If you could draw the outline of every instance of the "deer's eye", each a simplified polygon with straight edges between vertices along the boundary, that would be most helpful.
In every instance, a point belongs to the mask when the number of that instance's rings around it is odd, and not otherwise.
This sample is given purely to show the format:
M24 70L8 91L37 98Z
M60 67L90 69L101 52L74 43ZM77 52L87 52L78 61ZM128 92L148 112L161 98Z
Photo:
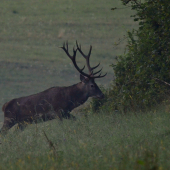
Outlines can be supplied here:
M91 88L95 87L93 86L95 85L91 84Z

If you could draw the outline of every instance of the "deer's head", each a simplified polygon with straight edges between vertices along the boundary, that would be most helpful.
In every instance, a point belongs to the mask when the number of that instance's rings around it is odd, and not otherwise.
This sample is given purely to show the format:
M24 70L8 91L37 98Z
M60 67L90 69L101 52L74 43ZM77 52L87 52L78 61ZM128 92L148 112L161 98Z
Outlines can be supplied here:
M105 76L106 76L107 72L105 75L101 75L101 73L99 73L103 70L101 69L95 73L94 70L95 69L100 65L100 63L94 67L91 67L89 61L91 53L92 47L91 45L90 48L88 55L86 55L82 52L81 47L81 45L78 45L77 40L76 43L77 49L73 48L73 55L71 56L68 51L68 42L64 43L62 48L70 59L72 60L74 66L80 74L81 86L81 87L87 95L89 97L93 97L100 98L100 99L104 98L104 94L102 93L100 89L95 82L96 77L97 78L101 78ZM81 70L78 66L76 62L76 54L78 50L84 58L85 58L87 67L89 72L89 74L88 74L84 72L83 71L85 67L85 65ZM98 74L100 75L97 75Z

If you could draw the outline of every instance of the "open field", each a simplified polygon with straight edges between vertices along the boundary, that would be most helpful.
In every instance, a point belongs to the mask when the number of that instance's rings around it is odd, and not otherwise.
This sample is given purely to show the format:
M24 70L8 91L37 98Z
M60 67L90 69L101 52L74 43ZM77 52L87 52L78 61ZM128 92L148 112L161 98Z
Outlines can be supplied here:
M112 69L109 65L115 62L115 56L124 53L126 41L121 42L116 48L113 44L125 35L127 30L131 30L136 26L130 16L133 12L129 9L111 11L111 7L122 7L119 0L100 0L96 1L88 0L64 0L60 1L54 0L31 0L27 1L17 0L1 0L0 5L0 93L0 107L7 101L13 98L24 96L39 92L53 86L65 86L74 84L79 82L79 76L72 65L71 61L59 47L68 39L71 51L77 39L82 45L83 51L87 52L91 43L93 49L91 59L92 65L96 64L100 61L103 68L103 73L108 72L107 76L100 80L96 83L108 86L112 80L114 75ZM117 112L111 113L101 112L97 114L91 113L83 113L83 111L73 111L73 114L78 118L77 121L69 120L60 121L56 119L51 121L30 125L23 131L17 130L17 125L12 128L6 136L0 136L0 169L23 170L69 169L90 169L103 170L107 169L124 170L140 169L145 170L159 170L170 169L170 148L169 144L170 138L170 116L169 111L170 106L163 106L160 108L155 108L154 112L142 114L141 113L122 115ZM80 68L85 63L82 57L79 54L77 58ZM0 111L0 128L3 120L2 111Z
M166 170L170 169L170 148L169 144L170 138L170 114L162 108L153 113L139 114L121 115L118 113L111 114L105 113L96 114L96 115L88 113L86 117L79 116L77 121L70 120L64 120L62 123L57 120L49 121L44 123L40 123L36 125L29 125L24 131L16 130L17 126L10 130L10 131L5 138L1 137L0 152L0 169L27 170L38 170L47 169L51 170L60 169L81 169L79 170L88 169L105 170L109 169L111 170L116 169L125 170L159 170ZM47 138L45 137L44 132L46 132Z
M91 43L93 46L92 56L91 58L92 64L96 64L100 61L102 66L104 67L103 72L108 72L108 74L105 78L96 81L100 84L108 85L113 80L113 72L109 65L115 62L115 56L124 52L125 42L123 42L118 46L114 48L114 43L116 42L126 34L126 30L130 30L135 26L133 21L130 17L132 11L128 8L121 10L111 11L111 7L122 7L120 1L102 0L97 1L87 0L73 0L75 1L65 0L60 1L54 0L33 0L25 1L19 0L15 1L11 0L2 0L0 4L0 26L0 81L0 106L11 99L36 93L53 86L65 86L74 84L79 81L79 76L73 67L71 62L62 50L58 48L68 39L71 51L76 39L80 42L84 51L87 52ZM81 67L85 63L82 57L78 56L78 62ZM2 118L2 113L0 110L0 118Z

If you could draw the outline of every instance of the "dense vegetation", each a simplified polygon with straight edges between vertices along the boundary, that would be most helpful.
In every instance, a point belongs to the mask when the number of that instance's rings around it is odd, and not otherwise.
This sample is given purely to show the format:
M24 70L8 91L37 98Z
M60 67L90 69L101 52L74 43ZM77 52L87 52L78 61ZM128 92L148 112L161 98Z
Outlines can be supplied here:
M16 170L40 170L73 169L82 170L86 169L107 170L134 170L162 170L170 168L170 164L169 160L170 154L170 147L169 143L170 137L169 127L170 113L161 108L154 112L144 114L132 114L126 115L101 112L98 114L89 114L85 117L79 117L78 121L64 120L62 123L57 120L48 121L48 122L30 125L22 132L14 127L5 137L1 137L0 152L0 169L3 170L7 169Z
M110 8L113 4L120 7L122 6L120 0L110 1L112 0L100 0L96 1L86 0L76 0L72 1L68 0L64 0L60 1L56 0L31 0L27 1L19 0L15 1L11 0L1 0L0 11L1 18L0 19L0 69L0 107L6 102L14 98L34 94L54 86L67 86L80 82L79 75L69 59L59 47L63 44L63 42L68 40L70 53L71 52L76 40L82 45L82 49L85 53L89 51L90 44L93 46L91 58L91 67L101 62L101 67L103 67L103 73L107 72L108 73L106 77L95 81L99 84L103 84L107 85L112 80L113 74L112 68L107 66L113 62L116 55L121 54L125 46L125 42L118 47L113 49L113 42L117 41L128 30L130 30L135 27L135 23L129 16L134 13L128 8L122 11L115 11L114 16ZM84 59L78 52L77 57L77 61L80 67L84 67L85 61ZM0 124L3 118L3 114L0 108Z
M131 7L131 9L136 11L136 14L132 16L135 22L138 22L139 28L135 30L127 32L128 41L127 46L127 54L117 57L117 64L112 64L113 69L115 74L115 79L114 84L111 89L106 91L108 98L102 103L99 101L93 100L93 109L96 109L104 103L103 107L115 110L127 111L129 108L133 110L144 110L149 107L151 107L158 103L162 102L166 98L166 94L169 94L169 86L167 86L166 82L170 82L170 20L170 5L169 0L147 0L143 2L135 0L128 1L122 0L123 4L127 6Z
M112 65L115 75L115 82L107 89L103 89L107 97L103 100L92 100L91 107L95 113L88 109L85 113L78 111L75 113L78 121L66 120L62 122L55 120L27 126L25 130L21 132L15 125L6 136L0 136L0 170L9 169L13 170L62 169L93 169L138 170L157 170L170 169L170 164L169 160L170 154L169 142L170 138L169 124L170 116L170 105L155 107L153 111L142 113L136 112L132 112L128 114L119 114L129 109L138 110L143 110L165 99L165 93L168 92L168 87L161 81L170 82L169 71L169 51L168 42L169 36L168 25L169 21L168 0L147 0L143 3L133 0L121 1L125 4L125 9L116 9L110 12L122 11L112 18L106 18L112 13L107 13L111 4L117 6L108 0L104 4L102 0L97 3L93 1L76 0L72 1L65 0L61 1L54 0L24 1L20 0L16 1L11 0L7 1L3 0L0 7L2 15L0 33L1 42L0 46L1 54L0 62L1 66L0 79L1 96L0 101L1 105L5 102L13 98L38 92L54 85L66 85L74 83L78 80L68 60L64 58L62 53L55 46L60 46L63 41L69 39L72 46L76 39L81 40L82 44L85 44L85 50L89 50L89 43L98 45L93 50L92 65L101 58L103 62L102 65L108 65L119 52L117 51L113 54L112 44L115 39L115 35L119 37L122 32L119 23L127 21L127 29L134 27L134 23L130 21L130 17L122 17L132 12L125 12L127 5L137 13L133 16L135 23L139 23L139 30L128 31L127 35L128 39L127 50L127 54L117 57L117 65ZM113 72L109 71L109 79L113 76ZM55 36L57 31L58 35L56 39ZM114 28L114 35L111 28Z

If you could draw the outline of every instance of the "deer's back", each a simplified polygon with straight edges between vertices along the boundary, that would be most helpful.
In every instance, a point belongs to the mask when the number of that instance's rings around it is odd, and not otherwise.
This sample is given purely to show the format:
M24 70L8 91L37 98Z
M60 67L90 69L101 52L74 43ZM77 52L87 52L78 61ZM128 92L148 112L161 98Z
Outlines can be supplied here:
M4 113L8 115L11 114L13 115L17 113L18 114L24 114L29 116L38 113L44 113L50 110L57 109L56 107L58 107L62 105L62 101L61 103L62 97L63 95L62 94L64 89L61 87L53 87L51 88L36 94L28 96L17 98L12 100L8 102L3 105L2 109L4 112Z

